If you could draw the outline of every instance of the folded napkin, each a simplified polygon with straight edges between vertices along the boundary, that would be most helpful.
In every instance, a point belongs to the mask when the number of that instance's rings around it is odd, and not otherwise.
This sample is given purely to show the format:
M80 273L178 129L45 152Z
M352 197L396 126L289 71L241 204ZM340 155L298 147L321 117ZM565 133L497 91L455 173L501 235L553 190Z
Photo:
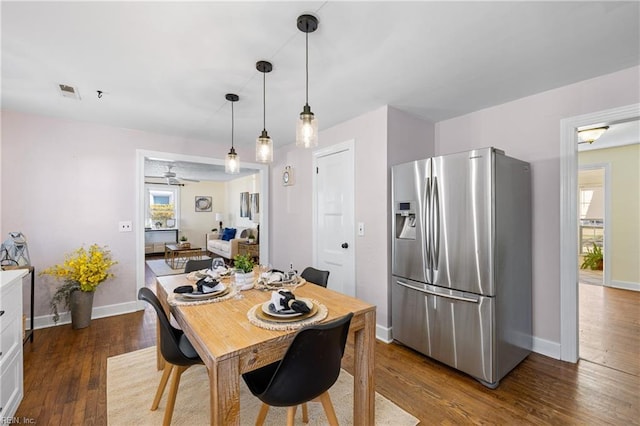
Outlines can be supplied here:
M290 310L301 313L306 313L310 312L310 308L308 306L304 301L296 300L295 295L291 291L285 290L281 290L277 291L273 291L271 297L271 304L273 305L276 312L280 312Z
M189 285L180 286L174 289L174 293L195 293L206 294L215 292L220 291L224 289L224 285L216 280L209 277L200 279L196 284L196 287Z
M196 283L197 292L204 294L206 294L222 290L224 289L224 285L220 283L217 279L207 276Z

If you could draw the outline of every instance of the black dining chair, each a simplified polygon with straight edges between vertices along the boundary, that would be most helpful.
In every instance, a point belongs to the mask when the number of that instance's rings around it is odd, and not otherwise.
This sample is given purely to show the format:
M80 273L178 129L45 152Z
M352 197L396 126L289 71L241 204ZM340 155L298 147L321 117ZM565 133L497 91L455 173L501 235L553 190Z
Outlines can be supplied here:
M344 316L326 324L313 325L302 328L296 334L282 359L259 369L243 374L243 379L254 396L263 402L255 424L258 426L263 424L270 406L288 407L287 414L287 425L293 425L297 405L303 404L303 421L307 423L308 419L306 403L316 399L321 402L330 425L337 425L337 420L328 391L336 381L340 373L342 359L349 328L353 313Z
M300 276L309 282L319 285L323 287L327 287L328 279L329 275L329 271L320 270L312 267L306 267L302 272Z
M203 363L201 359L182 330L177 329L171 325L163 308L156 296L149 288L143 287L138 291L138 299L143 300L152 305L157 314L160 327L160 347L162 355L166 363L151 409L153 412L157 409L172 371L173 377L167 401L163 422L164 426L170 425L175 404L176 397L182 373L187 370L190 366Z
M183 272L187 273L198 270L206 269L210 269L212 265L212 260L214 259L209 259L197 260L191 259L186 262L185 267L185 271Z

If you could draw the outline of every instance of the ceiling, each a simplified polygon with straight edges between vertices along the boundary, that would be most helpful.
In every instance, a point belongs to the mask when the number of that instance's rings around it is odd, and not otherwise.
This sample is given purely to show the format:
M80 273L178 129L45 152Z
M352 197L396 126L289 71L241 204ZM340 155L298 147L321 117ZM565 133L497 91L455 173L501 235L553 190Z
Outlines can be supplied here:
M226 174L224 165L219 165L213 164L182 161L174 161L170 159L158 159L145 157L144 166L145 182L156 184L168 184L167 178L157 178L157 176L163 176L168 170L168 166L171 166L171 172L175 173L179 183L187 185L193 182L181 180L184 178L201 181L213 181L220 182L233 180L242 177L258 173L258 170L245 167L242 167L239 173L235 174Z
M319 29L309 35L309 103L323 130L386 104L434 122L640 64L640 2L320 2L316 1L296 2L12 2L2 1L2 108L228 144L231 137L231 108L224 95L230 92L241 96L235 107L235 145L251 147L262 129L262 75L254 68L257 60L270 60L275 68L266 77L266 127L277 146L295 142L295 122L305 100L305 36L296 27L296 17L303 13L312 13L319 18ZM62 97L57 84L73 85L81 95L79 100Z

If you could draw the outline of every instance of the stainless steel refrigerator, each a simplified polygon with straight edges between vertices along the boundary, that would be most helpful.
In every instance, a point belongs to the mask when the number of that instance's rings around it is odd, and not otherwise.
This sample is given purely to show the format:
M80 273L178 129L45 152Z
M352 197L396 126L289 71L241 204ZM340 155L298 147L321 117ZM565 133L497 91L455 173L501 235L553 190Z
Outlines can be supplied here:
M530 353L532 342L532 325L531 192L530 168L528 163L507 156L496 148L486 148L400 164L392 168L392 334L394 339L420 352L474 377L490 388L497 387L501 379Z

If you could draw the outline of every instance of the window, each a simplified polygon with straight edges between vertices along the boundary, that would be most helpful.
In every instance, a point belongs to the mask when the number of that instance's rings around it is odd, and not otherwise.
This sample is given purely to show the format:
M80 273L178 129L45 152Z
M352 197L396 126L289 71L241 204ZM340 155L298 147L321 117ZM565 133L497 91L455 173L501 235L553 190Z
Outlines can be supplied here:
M169 187L162 185L145 185L146 189L146 206L145 219L147 228L166 229L177 228L179 221L179 187Z
M587 213L593 197L594 190L590 188L581 188L579 196L580 197L579 204L579 218L582 219L586 218Z

